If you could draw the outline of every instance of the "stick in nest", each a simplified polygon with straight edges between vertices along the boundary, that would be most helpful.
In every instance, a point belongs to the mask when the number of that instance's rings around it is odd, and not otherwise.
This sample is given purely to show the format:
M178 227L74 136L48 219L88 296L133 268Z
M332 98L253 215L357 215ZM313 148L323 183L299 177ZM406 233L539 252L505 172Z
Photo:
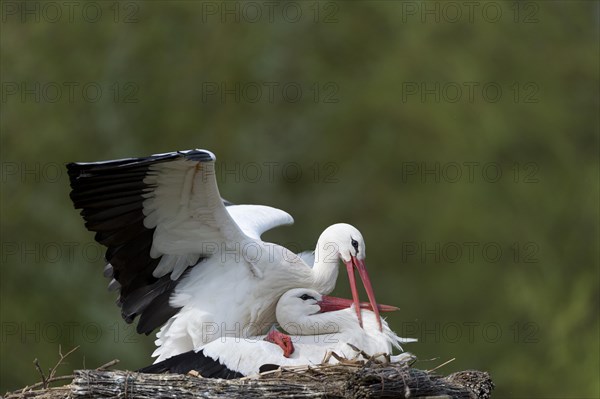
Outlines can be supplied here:
M67 357L78 349L79 349L79 345L75 347L69 351L64 355L62 353L62 348L60 344L59 346L59 354L60 358L56 364L52 369L50 369L49 375L49 379L55 378L54 377L56 372L59 366ZM47 388L46 384L43 388Z
M46 387L47 389L47 379L39 363L39 359L35 358L33 363L40 374L42 379L41 383L45 389Z
M456 358L453 358L432 369L425 372L430 373L431 373L440 368L456 360Z
M49 369L49 373L48 377L46 377L41 367L38 358L34 359L34 363L35 367L41 375L42 381L33 385L23 388L22 392L40 387L43 387L44 389L48 388L48 384L55 381L64 380L68 377L72 378L72 375L59 377L55 377L56 372L60 364L71 354L79 348L79 346L77 346L72 349L64 355L62 353L62 349L59 344L59 354L60 358L56 364L53 368Z
M101 370L105 370L119 363L121 361L118 359L114 359L96 368L95 370L99 371Z
M49 375L46 377L37 358L34 361L34 365L42 377L42 381L28 386L20 390L21 394L39 388L47 389L50 383L60 381L71 380L75 377L73 374L61 376L55 376L59 366L62 364L65 359L79 348L79 346L75 347L63 355L62 352L62 348L59 344L59 359L55 366L51 369L49 369ZM105 370L120 362L118 359L114 359L109 362L102 365L95 369L98 371Z

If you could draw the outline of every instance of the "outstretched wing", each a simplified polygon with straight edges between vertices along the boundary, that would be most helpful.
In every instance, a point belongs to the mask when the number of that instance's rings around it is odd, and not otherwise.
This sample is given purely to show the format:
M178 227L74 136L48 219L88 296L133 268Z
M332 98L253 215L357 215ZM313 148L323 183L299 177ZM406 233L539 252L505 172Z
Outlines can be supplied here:
M287 213L274 208L251 205L231 205L220 197L215 176L215 156L207 150L189 150L154 155L144 158L131 158L111 161L87 163L69 163L67 167L72 189L71 198L76 208L80 209L88 230L95 232L95 240L107 247L105 276L113 278L108 288L121 290L118 302L122 309L122 317L130 323L140 314L137 332L147 334L164 323L179 310L169 305L169 299L175 287L189 270L221 246L257 238L269 228L294 222Z

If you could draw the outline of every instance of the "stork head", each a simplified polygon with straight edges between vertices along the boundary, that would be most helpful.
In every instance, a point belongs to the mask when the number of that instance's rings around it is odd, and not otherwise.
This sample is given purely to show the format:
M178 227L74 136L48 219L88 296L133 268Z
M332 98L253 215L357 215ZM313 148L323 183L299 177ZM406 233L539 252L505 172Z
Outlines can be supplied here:
M323 296L316 291L311 289L297 288L296 289L292 289L284 293L279 300L276 307L276 317L280 325L297 322L302 318L319 313L321 310L319 303Z
M330 226L324 230L319 239L319 243L325 245L323 256L329 256L337 254L342 261L346 263L353 257L364 261L365 257L365 243L360 231L350 224L343 223L339 223Z
M365 243L361 233L354 226L340 222L329 227L321 234L317 245L316 262L326 262L339 259L345 264L349 279L354 303L360 325L362 326L362 317L359 302L359 298L354 271L357 270L369 299L372 308L377 318L380 329L381 331L382 327L379 310L365 264Z
M277 320L282 327L291 327L299 331L287 331L292 334L299 335L306 335L308 331L311 335L316 333L307 327L314 324L314 316L320 314L344 310L354 306L354 301L350 299L338 298L331 296L319 294L317 291L306 288L295 288L288 291L284 294L280 298L275 311ZM399 309L394 306L384 305L377 305L378 312L392 312ZM358 306L362 309L370 311L376 310L367 302L360 302ZM339 316L335 316L333 314L325 318L330 321L339 320ZM347 318L347 316L342 316L342 318Z

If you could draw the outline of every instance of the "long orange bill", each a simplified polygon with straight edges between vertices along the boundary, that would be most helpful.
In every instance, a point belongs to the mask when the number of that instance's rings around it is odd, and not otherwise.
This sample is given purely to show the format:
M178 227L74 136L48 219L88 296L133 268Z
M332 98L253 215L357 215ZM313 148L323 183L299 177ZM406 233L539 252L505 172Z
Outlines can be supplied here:
M350 261L345 262L350 283L353 300L359 321L362 328L362 321L361 310L354 272L354 268L358 269L359 274L373 310L377 318L380 331L382 331L382 327L379 310L368 274L366 268L364 261L360 260L352 255Z
M335 297L323 295L321 301L318 302L318 304L321 308L321 313L341 310L349 308L354 304L353 300L349 299ZM380 312L391 312L399 310L399 308L390 305L378 304L377 306ZM372 311L374 310L370 302L359 302L360 308Z

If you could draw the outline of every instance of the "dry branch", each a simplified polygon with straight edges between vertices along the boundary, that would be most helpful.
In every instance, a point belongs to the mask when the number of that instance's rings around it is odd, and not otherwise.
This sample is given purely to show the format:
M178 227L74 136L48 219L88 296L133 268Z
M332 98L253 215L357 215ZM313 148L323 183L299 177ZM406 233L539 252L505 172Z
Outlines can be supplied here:
M488 399L494 386L488 373L479 371L463 371L443 377L433 373L412 368L404 364L391 364L383 365L366 363L366 365L328 365L313 367L298 367L265 373L259 376L242 378L237 380L206 379L193 376L174 375L166 374L161 375L141 374L127 371L83 370L75 371L72 383L64 387L10 394L5 398L43 398L47 399L70 398L125 398L137 399L160 398L303 398L409 398L429 397L471 399Z

